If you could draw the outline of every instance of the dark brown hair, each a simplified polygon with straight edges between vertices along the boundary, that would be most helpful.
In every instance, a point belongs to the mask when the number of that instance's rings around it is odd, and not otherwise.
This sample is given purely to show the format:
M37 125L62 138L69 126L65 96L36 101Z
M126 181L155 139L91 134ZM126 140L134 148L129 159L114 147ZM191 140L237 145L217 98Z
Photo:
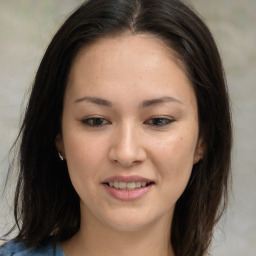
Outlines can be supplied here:
M177 0L89 0L84 3L68 18L55 35L45 53L37 72L19 136L21 143L19 153L19 175L15 197L15 209L14 213L19 232L16 239L27 242L29 246L38 246L50 238L57 242L63 241L71 237L80 229L80 217L79 198L70 181L66 163L60 160L55 145L55 139L60 130L60 123L63 105L63 98L72 62L80 49L86 45L104 36L113 36L128 32L135 34L143 33L153 35L165 41L168 45L174 51L185 66L185 70L194 88L198 104L200 133L205 143L206 151L203 159L193 167L192 174L184 192L177 202L175 209L171 233L171 240L176 256L201 256L207 253L211 240L214 226L218 220L226 206L232 135L229 101L222 64L216 45L208 28L195 12L185 4Z

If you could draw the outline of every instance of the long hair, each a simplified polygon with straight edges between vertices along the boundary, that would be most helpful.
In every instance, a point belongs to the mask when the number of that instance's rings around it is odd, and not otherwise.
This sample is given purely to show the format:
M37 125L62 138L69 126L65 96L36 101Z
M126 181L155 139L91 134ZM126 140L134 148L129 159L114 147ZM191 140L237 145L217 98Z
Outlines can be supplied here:
M214 40L208 28L197 14L189 7L181 1L175 0L89 0L84 3L67 19L54 36L47 49L36 74L19 137L21 143L19 151L19 176L15 196L15 207L14 214L18 228L17 240L24 241L30 246L38 246L50 238L57 242L64 241L71 237L80 229L80 213L79 198L72 185L69 177L66 163L60 160L55 145L55 139L61 129L60 125L63 106L63 99L71 66L73 61L80 49L102 37L120 35L125 33L154 35L167 43L184 65L184 69L194 88L198 104L199 124L200 135L204 140L206 151L202 160L194 166L188 185L176 204L174 214L171 233L171 242L176 256L201 256L207 253L211 240L214 227L226 206L230 165L230 156L232 140L229 100L222 63Z

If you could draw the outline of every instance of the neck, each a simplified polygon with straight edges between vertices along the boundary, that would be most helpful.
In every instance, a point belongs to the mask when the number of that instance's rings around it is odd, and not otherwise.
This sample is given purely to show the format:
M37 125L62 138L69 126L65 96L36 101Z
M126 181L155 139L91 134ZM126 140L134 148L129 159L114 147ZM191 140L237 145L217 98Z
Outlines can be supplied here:
M62 244L62 247L65 252L66 256L96 256L100 255L109 256L128 256L132 255L163 256L174 256L170 241L170 230L171 226L169 215L164 219L137 230L129 231L121 231L104 224L95 218L84 218L81 219L81 225L80 229L76 235L66 242ZM166 225L167 221L167 217L169 217L168 221L169 225ZM87 222L86 219L90 219L91 220Z

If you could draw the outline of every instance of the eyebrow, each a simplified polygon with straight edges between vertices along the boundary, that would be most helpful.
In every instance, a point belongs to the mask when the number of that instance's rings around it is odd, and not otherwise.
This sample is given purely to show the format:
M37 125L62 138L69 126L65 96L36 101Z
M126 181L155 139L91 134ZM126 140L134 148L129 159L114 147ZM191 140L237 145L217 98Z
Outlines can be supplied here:
M182 104L184 104L181 101L175 98L171 97L161 97L163 98L159 98L147 100L143 101L141 105L142 108L149 107L153 105L171 102Z
M143 108L149 107L154 105L171 102L182 104L183 104L181 101L175 98L171 97L163 97L159 98L147 100L144 100L140 106ZM95 104L104 106L108 107L112 107L114 105L109 101L101 98L95 97L83 97L74 101L74 103L78 103L80 102L87 101Z
M85 97L75 100L74 104L75 103L78 103L83 101L87 101L95 104L104 106L108 107L112 107L112 103L109 101L101 98L95 97Z

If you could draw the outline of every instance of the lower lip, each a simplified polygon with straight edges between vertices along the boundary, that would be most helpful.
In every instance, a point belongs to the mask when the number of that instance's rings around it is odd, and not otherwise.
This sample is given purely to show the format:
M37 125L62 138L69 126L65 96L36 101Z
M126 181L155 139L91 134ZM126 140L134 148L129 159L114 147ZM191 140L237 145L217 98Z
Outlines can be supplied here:
M105 184L103 184L105 188L110 195L116 199L124 201L130 201L138 199L145 195L145 194L149 192L153 185L153 184L133 190L122 190L111 187Z

